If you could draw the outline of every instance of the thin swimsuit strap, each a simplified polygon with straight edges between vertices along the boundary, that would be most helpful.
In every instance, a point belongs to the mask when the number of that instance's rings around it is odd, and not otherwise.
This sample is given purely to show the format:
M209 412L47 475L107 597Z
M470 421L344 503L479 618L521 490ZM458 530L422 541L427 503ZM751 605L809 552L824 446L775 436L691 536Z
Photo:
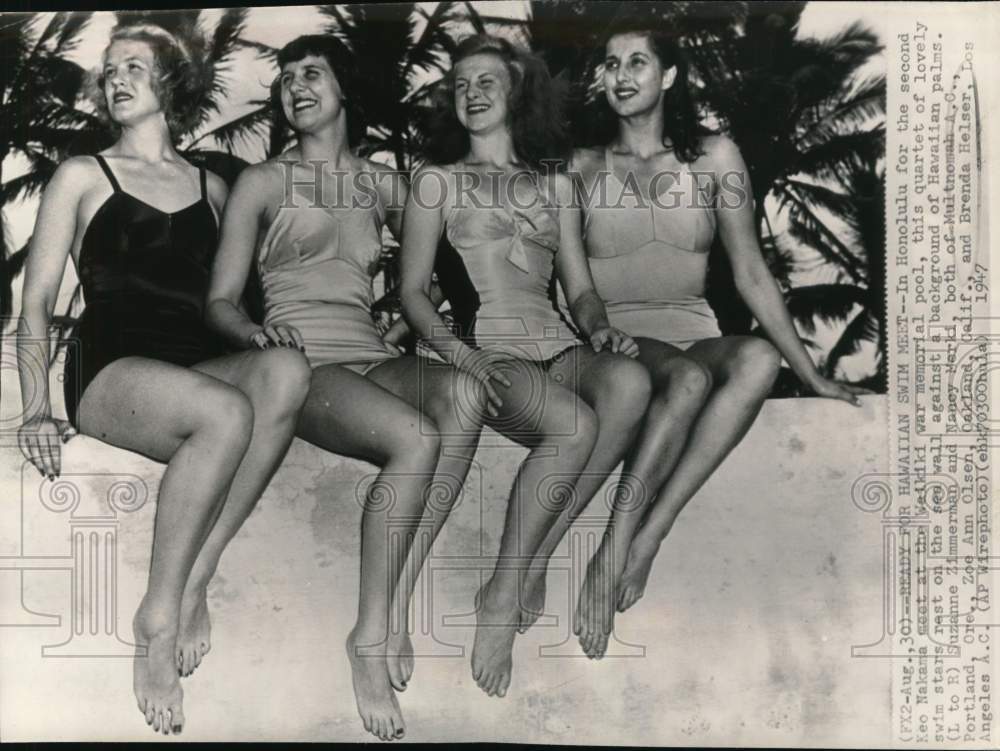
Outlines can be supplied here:
M94 154L95 158L111 184L115 193L125 193L110 167L103 156L99 154ZM201 199L207 201L207 171L202 165L199 169L200 192Z
M111 184L115 192L123 192L121 187L109 165L107 163L102 155L96 153L95 158Z

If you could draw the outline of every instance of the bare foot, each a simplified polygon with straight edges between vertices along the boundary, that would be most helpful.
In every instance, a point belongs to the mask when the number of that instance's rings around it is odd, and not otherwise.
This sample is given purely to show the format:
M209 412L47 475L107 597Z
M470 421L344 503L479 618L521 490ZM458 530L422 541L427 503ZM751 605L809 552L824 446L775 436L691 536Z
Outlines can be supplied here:
M546 578L544 570L541 574L534 575L530 570L522 580L521 591L521 609L517 631L522 634L526 633L538 620L543 615L546 596Z
M587 572L579 594L574 620L574 631L585 654L592 659L599 659L604 656L610 635L613 631L615 607L617 603L616 586L620 573L616 565L613 542L607 535L589 562Z
M512 666L512 651L520 615L520 608L515 600L508 607L491 596L489 582L477 592L475 599L477 623L471 662L473 677L479 687L490 696L504 697L510 685Z
M207 591L203 588L195 588L191 590L185 590L182 602L180 624L177 640L177 665L180 676L189 676L199 666L203 658L211 649L210 635L211 626L207 603Z
M139 709L145 716L146 722L156 731L165 735L182 732L184 723L183 706L183 693L178 677L176 663L176 614L159 616L150 612L143 602L136 614L133 623L136 644L146 648L146 656L140 656L137 649L133 669L133 686Z
M390 633L386 647L386 662L390 684L397 691L405 691L413 673L414 667L414 651L411 639L405 625L395 633Z
M401 739L405 733L405 727L401 712L388 676L385 644L380 644L381 639L375 638L367 640L360 638L354 629L347 639L346 648L352 671L352 680L358 711L366 730L382 740Z
M622 575L617 606L619 612L624 612L634 605L643 596L649 575L660 546L659 541L651 543L644 540L640 532L633 540L628 552L627 561Z

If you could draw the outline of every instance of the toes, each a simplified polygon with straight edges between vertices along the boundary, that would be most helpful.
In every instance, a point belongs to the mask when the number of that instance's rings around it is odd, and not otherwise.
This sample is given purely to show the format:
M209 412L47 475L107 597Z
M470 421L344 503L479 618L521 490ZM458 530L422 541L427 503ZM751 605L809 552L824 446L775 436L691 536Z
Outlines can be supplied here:
M505 673L502 677L498 691L498 695L502 698L505 697L510 685L511 679L510 673Z
M171 710L171 729L173 733L178 734L182 732L185 721L183 710L179 707L173 707Z
M152 703L147 700L144 714L147 725L152 725L154 720L155 712L155 708Z

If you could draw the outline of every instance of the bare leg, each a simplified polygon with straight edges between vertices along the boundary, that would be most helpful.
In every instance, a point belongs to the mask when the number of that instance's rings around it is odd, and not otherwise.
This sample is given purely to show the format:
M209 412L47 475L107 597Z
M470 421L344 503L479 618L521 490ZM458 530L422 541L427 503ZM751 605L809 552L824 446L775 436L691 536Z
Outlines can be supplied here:
M210 623L207 604L207 588L224 550L251 512L286 453L293 436L299 411L309 389L311 370L304 356L295 349L275 348L264 351L247 351L199 364L193 368L239 388L250 399L254 416L251 441L231 486L223 508L196 560L184 591L178 640L178 666L182 676L191 674L210 649Z
M440 441L435 424L405 402L369 379L337 365L327 365L314 369L311 388L299 420L298 435L330 451L368 459L382 467L365 498L362 525L359 615L346 644L358 709L367 731L384 740L402 737L406 728L389 679L385 657L390 603L423 511L425 495L439 457Z
M642 597L653 562L661 544L681 510L749 430L772 386L780 365L780 357L772 345L757 337L724 337L698 342L686 351L686 356L705 365L713 376L714 388L692 429L689 440L675 469L658 495L631 544L621 586L619 610L624 611Z
M594 450L577 484L573 499L550 530L524 579L525 600L520 629L525 631L542 613L545 597L545 577L550 557L573 522L584 509L632 444L649 402L651 388L649 375L642 364L624 356L605 352L596 353L588 346L580 346L571 350L551 367L550 375L580 395L581 399L593 409L598 418L599 430ZM622 498L633 504L644 496L646 490L636 476L623 473L616 491L616 499Z
M139 708L155 731L181 732L184 722L181 689L176 668L176 642L183 589L198 553L249 443L253 415L251 404L241 392L211 377L173 365L140 358L124 358L107 365L86 389L79 407L80 431L103 441L168 462L159 489L148 587L134 619L135 639L147 648L147 656L134 659L134 688Z
M522 573L531 563L550 528L570 501L575 482L593 451L598 428L597 415L582 400L541 371L537 365L524 361L511 361L505 372L512 384L510 388L498 387L504 403L498 418L488 420L496 429L531 446L532 450L520 467L513 483L497 564L492 576L476 595L477 626L472 656L472 674L480 688L491 696L505 696L511 680L511 653L522 607L518 593Z
M414 668L413 649L408 630L410 604L417 579L430 550L462 489L477 447L485 413L485 394L478 381L461 371L425 358L401 357L378 366L368 377L431 418L441 436L441 450L421 521L393 599L386 656L390 682L397 691L405 690Z

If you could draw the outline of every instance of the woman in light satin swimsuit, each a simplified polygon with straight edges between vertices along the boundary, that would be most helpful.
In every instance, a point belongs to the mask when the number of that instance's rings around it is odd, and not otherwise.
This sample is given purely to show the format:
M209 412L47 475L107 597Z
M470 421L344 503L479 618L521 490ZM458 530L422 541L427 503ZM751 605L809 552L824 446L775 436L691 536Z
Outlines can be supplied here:
M365 133L351 94L359 83L346 48L332 37L305 35L279 51L280 74L272 93L276 110L297 135L297 146L266 162L247 168L238 180L226 208L208 310L209 322L235 345L243 347L298 347L304 351L313 369L312 384L297 427L299 436L327 450L363 458L382 467L364 500L358 621L346 641L358 710L367 731L386 741L403 736L405 725L394 690L404 690L413 670L413 650L405 627L390 630L389 623L405 623L414 582L430 546L462 488L488 406L478 381L444 364L405 355L380 337L371 315L373 278L382 249L383 224L398 235L406 186L401 177L384 166L356 157L348 148ZM237 305L251 262L256 262L264 294L266 315L263 327L253 324Z
M635 343L610 326L591 282L581 241L567 242L565 228L581 220L566 174L539 174L543 158L560 156L561 114L544 62L515 50L506 41L482 35L461 42L435 111L440 120L431 128L428 149L430 164L415 175L405 215L401 296L408 322L443 358L482 381L492 397L499 397L499 413L486 417L490 425L532 448L513 483L497 566L476 596L477 625L471 669L477 684L489 695L504 696L511 681L511 652L515 636L543 609L546 562L568 527L616 465L635 436L650 395L647 371L628 355L636 355ZM444 232L463 263L477 311L465 342L447 331L428 293L439 239ZM547 292L554 272L566 290L573 318L590 343L580 345L556 310ZM637 488L625 477L618 494L634 494Z
M675 44L658 29L622 26L611 35L605 47L603 79L609 118L617 132L606 148L576 150L572 168L584 205L584 241L596 289L605 301L610 323L635 338L655 387L644 425L626 460L625 471L641 479L647 491L644 504L614 512L602 545L591 561L577 610L579 640L590 657L604 655L616 610L624 612L642 597L656 555L679 512L750 428L774 381L782 356L816 394L856 404L859 390L821 377L799 339L779 289L764 262L756 238L752 196L745 166L733 141L701 131L688 94L685 63ZM737 289L774 344L753 336L722 336L705 296L708 254L716 233L720 235L733 269Z

